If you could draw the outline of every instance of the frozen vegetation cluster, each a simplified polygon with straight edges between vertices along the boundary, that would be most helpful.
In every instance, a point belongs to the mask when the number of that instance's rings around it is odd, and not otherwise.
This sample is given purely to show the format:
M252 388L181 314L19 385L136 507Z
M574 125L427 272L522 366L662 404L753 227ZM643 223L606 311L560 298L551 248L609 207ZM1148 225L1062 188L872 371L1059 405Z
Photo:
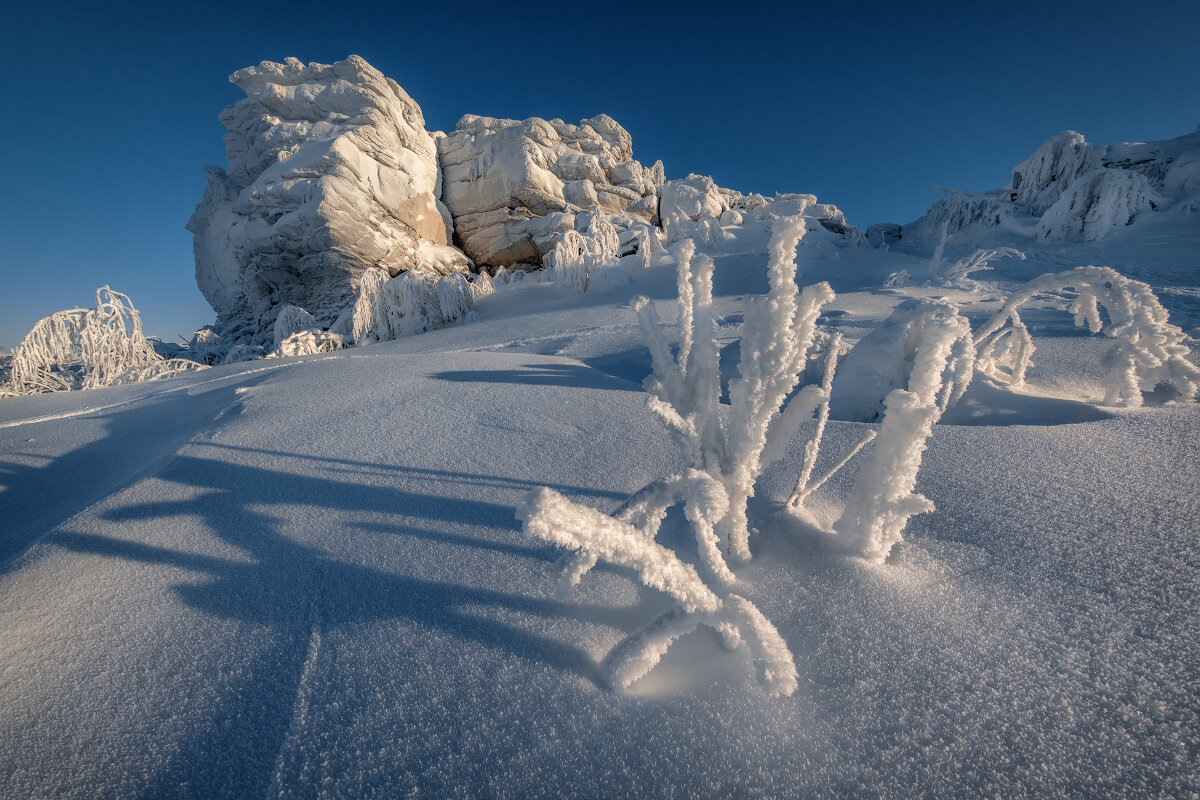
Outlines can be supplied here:
M933 510L931 502L913 491L925 444L942 412L958 398L969 381L975 351L969 325L952 305L915 301L901 307L886 324L902 348L868 349L868 361L897 373L899 385L882 398L883 422L823 476L812 477L825 428L841 340L817 330L821 309L835 297L828 283L798 289L795 251L806 230L801 216L776 220L770 246L768 295L747 299L737 378L729 384L729 408L722 410L718 343L712 303L713 261L686 238L674 247L678 281L679 345L675 352L651 302L642 296L633 305L652 357L653 373L645 380L648 407L661 419L679 448L685 470L647 485L609 516L547 488L533 492L518 513L527 533L568 549L559 563L559 592L566 594L602 559L634 571L642 582L673 597L677 603L614 646L602 663L602 674L613 686L626 687L653 668L674 640L702 624L713 628L728 649L746 643L765 689L773 694L792 694L798 678L786 643L751 601L736 592L735 566L751 559L748 504L762 471L782 458L799 431L817 415L817 423L805 445L803 468L786 509L817 527L805 513L804 501L874 438L875 447L862 466L844 511L827 533L832 544L875 563L884 561L912 515ZM698 563L694 566L654 541L670 507L680 505L694 536ZM816 372L821 380L800 387L804 375Z
M162 357L143 333L140 314L127 295L104 286L97 289L95 306L91 308L75 308L57 312L38 321L10 356L7 383L0 386L0 396L100 388L157 379L204 367L193 360Z

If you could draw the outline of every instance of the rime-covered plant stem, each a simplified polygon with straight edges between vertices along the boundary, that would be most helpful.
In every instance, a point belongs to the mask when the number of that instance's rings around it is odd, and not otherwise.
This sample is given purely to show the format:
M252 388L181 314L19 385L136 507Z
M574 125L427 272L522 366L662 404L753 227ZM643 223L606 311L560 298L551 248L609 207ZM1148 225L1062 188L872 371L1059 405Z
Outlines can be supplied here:
M712 293L713 262L706 256L696 256L694 241L684 238L675 247L679 303L679 346L675 353L650 301L639 297L633 305L652 357L653 373L645 380L649 408L663 420L683 455L685 471L645 486L611 516L572 502L547 488L533 492L518 513L526 532L569 550L559 563L559 592L566 594L601 559L636 570L641 581L674 597L677 604L616 645L601 664L602 673L613 686L626 686L653 668L674 640L703 624L715 629L727 647L749 646L765 689L775 694L791 694L797 686L796 670L789 649L776 630L749 600L728 590L737 582L726 560L749 558L746 506L761 470L781 457L797 429L827 397L838 342L830 348L823 388L810 386L792 396L806 365L821 307L834 296L827 283L798 292L794 251L805 229L802 218L777 221L771 243L769 295L750 302L746 310L739 378L730 383L731 408L723 418L719 406L721 386ZM680 503L695 537L701 564L712 584L707 584L698 571L653 541L669 508Z

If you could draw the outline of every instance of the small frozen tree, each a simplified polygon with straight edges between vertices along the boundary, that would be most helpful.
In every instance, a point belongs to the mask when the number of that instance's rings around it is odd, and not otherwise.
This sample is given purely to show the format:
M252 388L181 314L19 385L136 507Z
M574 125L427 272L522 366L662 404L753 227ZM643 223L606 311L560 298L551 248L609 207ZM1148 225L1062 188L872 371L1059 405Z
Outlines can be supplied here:
M190 359L165 359L158 354L143 334L140 314L126 295L104 286L96 290L96 306L91 309L76 308L55 313L38 321L12 355L7 394L24 394L98 388L157 379L206 367Z
M1118 341L1112 353L1114 366L1105 380L1104 405L1136 407L1143 403L1142 390L1153 390L1159 383L1171 384L1183 399L1193 399L1200 390L1200 370L1186 358L1189 352L1182 329L1168 322L1168 314L1147 284L1124 277L1109 267L1084 266L1068 271L1043 275L1019 288L973 337L978 351L977 370L994 381L1016 387L1023 386L1035 347L1031 336L1020 315L1020 307L1040 294L1075 293L1075 298L1068 308L1078 326L1086 325L1093 334L1103 332ZM1104 327L1100 313L1101 306L1108 313L1109 325Z

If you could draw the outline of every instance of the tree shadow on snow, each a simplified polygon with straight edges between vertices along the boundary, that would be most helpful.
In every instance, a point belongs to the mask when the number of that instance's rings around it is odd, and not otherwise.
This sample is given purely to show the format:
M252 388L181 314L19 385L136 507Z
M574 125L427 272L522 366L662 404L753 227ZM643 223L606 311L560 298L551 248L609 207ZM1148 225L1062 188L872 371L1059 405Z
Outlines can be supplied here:
M599 683L596 663L584 649L497 618L516 615L544 619L570 619L628 630L643 622L641 609L579 604L453 581L424 578L339 559L335 533L339 527L452 546L489 550L507 557L552 561L554 549L468 535L445 529L464 524L519 534L512 506L482 500L441 497L350 477L339 479L184 454L169 462L154 478L196 490L185 499L138 503L108 510L101 517L116 524L159 523L165 529L180 519L199 520L220 542L237 549L243 558L232 559L99 534L58 531L53 543L79 553L188 570L199 578L175 586L183 602L207 615L244 623L250 631L264 628L275 644L253 657L240 686L230 687L206 724L183 743L144 796L255 796L268 791L278 753L287 737L313 631L388 620L432 633L423 645L437 652L449 639L545 665ZM199 446L232 449L268 457L273 465L289 458L326 462L334 476L340 471L405 472L436 487L447 481L523 489L529 482L435 470L420 470L203 443ZM298 505L309 520L317 514L330 517L330 539L315 546L281 534L280 522ZM353 521L354 513L404 514L405 522Z

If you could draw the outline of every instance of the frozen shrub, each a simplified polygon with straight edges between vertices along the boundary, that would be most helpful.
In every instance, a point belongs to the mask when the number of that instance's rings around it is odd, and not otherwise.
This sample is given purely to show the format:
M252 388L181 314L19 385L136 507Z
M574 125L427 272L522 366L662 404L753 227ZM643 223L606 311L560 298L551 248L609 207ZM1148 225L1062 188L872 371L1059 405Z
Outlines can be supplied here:
M267 354L264 348L258 346L243 344L232 346L221 363L228 365L253 360L265 357Z
M910 516L934 510L931 501L913 491L927 441L938 418L964 391L971 377L974 351L969 324L953 306L942 302L913 300L901 304L885 323L858 343L846 358L838 378L838 393L829 392L834 366L828 365L822 387L825 391L816 432L806 448L804 466L788 507L804 518L804 501L873 439L876 444L858 473L845 508L831 530L842 547L868 560L882 562L900 538ZM851 451L821 477L813 481L811 477L828 413L829 398L846 397L870 408L880 389L887 392L882 402L883 420L878 432L869 431Z
M198 363L206 365L221 363L224 351L224 343L219 333L212 326L206 326L195 332L188 346L189 357Z
M937 278L942 285L970 291L974 291L980 288L978 282L969 277L972 273L991 270L990 262L999 258L1014 258L1025 261L1025 254L1012 247L1000 247L978 249L971 255L943 268Z
M775 222L769 264L770 293L747 303L738 378L730 383L731 410L720 413L719 357L712 305L712 260L695 256L695 242L685 238L676 246L681 342L675 354L648 300L639 298L633 303L653 360L653 374L645 380L649 407L662 418L682 452L686 469L637 491L612 517L571 501L546 488L532 493L518 513L527 532L571 551L559 561L559 590L567 593L601 558L635 570L644 584L669 593L678 603L615 646L604 660L601 672L615 686L626 686L651 669L676 638L704 624L715 629L729 648L745 643L751 648L764 686L774 694L792 694L798 682L791 654L777 631L748 599L728 591L737 581L726 560L744 561L749 558L746 506L761 470L783 455L787 442L828 393L810 386L791 397L806 366L820 308L834 296L827 284L797 290L795 250L806 229L799 216ZM679 503L692 529L708 584L697 570L654 541L668 510ZM836 354L837 341L826 349Z
M359 293L353 312L352 327L355 344L359 346L425 332L469 317L474 298L494 288L489 280L477 288L460 273L441 276L423 269L411 269L391 279L383 269L373 268L366 271L361 278Z
M104 286L96 291L96 306L91 309L76 308L55 313L37 322L12 355L7 393L24 394L98 388L155 379L205 367L194 360L183 359L165 359L158 354L143 334L140 315L128 296Z
M620 242L618 233L610 221L602 213L594 212L591 217L586 235L574 230L566 231L558 241L552 254L555 278L558 283L568 287L578 295L590 290L603 290L627 283L627 278L618 263L620 256Z
M1187 360L1189 350L1182 330L1168 322L1168 315L1147 284L1124 277L1109 267L1084 266L1068 271L1040 276L1014 292L998 312L973 336L978 352L976 367L989 379L1016 387L1023 385L1035 349L1029 332L1020 317L1019 308L1038 294L1073 291L1076 296L1069 308L1078 326L1087 325L1093 334L1103 332L1118 341L1112 352L1114 367L1105 380L1105 405L1136 407L1142 405L1142 390L1153 390L1159 383L1171 384L1183 399L1193 399L1200 390L1200 369ZM1109 325L1105 327L1099 314L1102 306L1108 314Z
M878 421L884 415L884 399L892 389L908 387L922 355L932 346L930 336L937 338L954 332L953 346L946 359L941 393L936 402L942 413L959 398L970 383L974 366L975 350L969 325L953 305L939 301L910 299L897 306L889 317L858 343L843 360L832 387L832 402L841 419L868 422Z
M346 347L346 342L340 335L316 328L312 328L293 333L282 341L268 356L268 358L309 355L332 352Z

